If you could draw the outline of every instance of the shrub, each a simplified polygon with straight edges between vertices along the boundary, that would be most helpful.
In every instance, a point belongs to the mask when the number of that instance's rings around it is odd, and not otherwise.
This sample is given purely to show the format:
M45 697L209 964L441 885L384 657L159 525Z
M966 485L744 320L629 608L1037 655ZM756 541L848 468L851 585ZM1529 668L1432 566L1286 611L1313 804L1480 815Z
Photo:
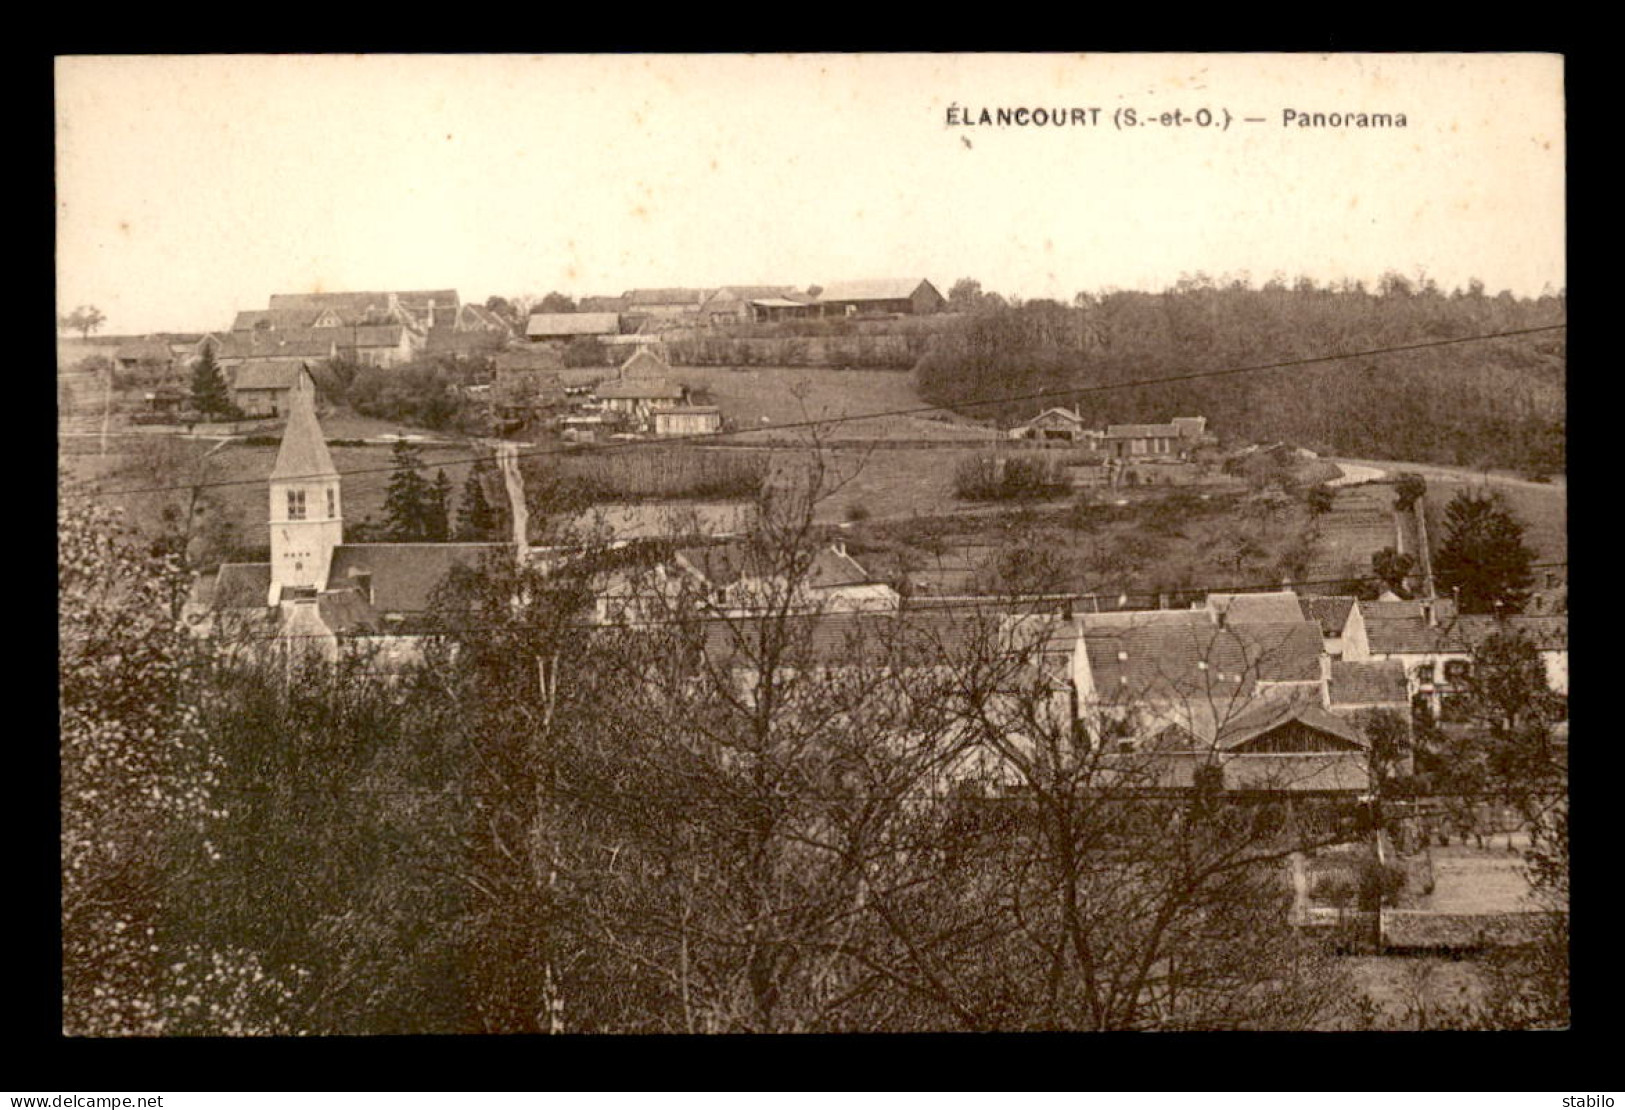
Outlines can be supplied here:
M854 504L849 506L846 512L846 517L848 521L855 523L866 521L872 516L871 511L865 506L861 504Z
M993 455L982 455L962 460L955 471L955 495L964 500L989 501L1019 501L1048 499L1065 495L1071 489L1061 469L1053 460L1040 458L1031 459Z

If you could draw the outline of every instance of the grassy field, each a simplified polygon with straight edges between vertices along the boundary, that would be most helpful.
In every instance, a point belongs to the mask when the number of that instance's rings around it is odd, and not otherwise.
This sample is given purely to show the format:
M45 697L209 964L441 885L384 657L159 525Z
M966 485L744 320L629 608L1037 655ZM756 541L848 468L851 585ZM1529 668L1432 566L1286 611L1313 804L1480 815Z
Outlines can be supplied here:
M750 367L735 369L712 367L682 366L673 375L720 409L737 429L771 435L779 426L807 421L829 420L921 407L911 376L904 371L844 370L815 367ZM824 434L846 439L986 440L993 432L939 409L939 419L905 416L847 421L833 426Z
M1492 487L1525 528L1525 540L1537 553L1539 562L1560 562L1567 560L1567 507L1566 484L1532 485L1497 484ZM1450 500L1464 489L1478 490L1482 484L1476 480L1467 478L1454 479L1429 474L1426 502L1430 540L1436 554L1444 535L1444 510Z

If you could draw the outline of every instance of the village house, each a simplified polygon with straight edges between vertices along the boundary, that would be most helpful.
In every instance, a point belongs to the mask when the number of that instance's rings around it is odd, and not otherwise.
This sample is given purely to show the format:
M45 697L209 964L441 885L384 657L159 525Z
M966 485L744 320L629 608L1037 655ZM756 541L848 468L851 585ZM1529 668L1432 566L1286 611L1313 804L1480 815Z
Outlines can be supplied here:
M1052 407L1011 429L1009 434L1012 439L1028 439L1046 442L1065 442L1072 443L1098 441L1100 433L1087 429L1080 414L1072 410L1056 407Z
M170 344L158 337L141 337L124 342L115 349L113 360L115 367L123 375L143 381L159 381L177 373L177 365Z
M715 406L677 406L655 407L650 410L654 434L661 437L706 435L720 432L722 427L721 410Z
M1205 417L1177 418L1165 424L1129 424L1108 426L1101 440L1101 449L1111 458L1122 460L1143 459L1178 459L1188 457L1205 436Z
M302 376L310 374L304 360L289 358L257 360L243 365L234 374L230 388L231 400L246 416L275 417L288 415L292 393Z
M947 301L928 279L904 278L838 282L822 289L816 298L823 316L926 315L941 312L946 307Z
M527 320L526 337L530 342L564 344L579 338L602 338L620 334L620 318L616 313L577 312L572 313L534 313Z
M259 361L291 359L315 362L337 358L339 348L334 331L315 329L305 329L297 331L234 332L222 338L216 349L216 363L231 381L242 366Z
M715 326L750 323L761 319L756 310L756 305L774 305L805 309L804 315L814 315L818 312L811 296L787 286L728 286L717 289L708 296L699 309L698 315L700 324Z
M347 327L395 323L422 334L437 327L455 331L463 308L456 290L310 293L306 294L272 294L267 305L272 314L314 313L312 322L302 326L325 327Z
M701 591L707 608L721 613L744 614L781 604L800 612L896 610L900 597L892 587L873 578L846 550L844 544L821 546L810 552L804 566L800 566L793 592L784 567L743 540L681 550L675 555L676 568L689 575Z
M639 317L653 317L690 321L697 319L700 309L710 294L708 290L692 288L661 288L657 289L633 289L623 293L622 298L626 304L626 314Z
M638 426L650 425L654 409L679 406L688 400L686 387L666 379L654 378L618 379L602 382L593 388L593 396L605 411L619 414Z
M1517 635L1533 643L1543 664L1549 691L1566 699L1569 687L1568 617L1564 615L1495 617L1456 614L1448 601L1380 601L1358 603L1365 629L1365 659L1390 661L1404 668L1410 697L1427 708L1435 720L1459 720L1471 679L1476 652L1484 641L1495 635Z

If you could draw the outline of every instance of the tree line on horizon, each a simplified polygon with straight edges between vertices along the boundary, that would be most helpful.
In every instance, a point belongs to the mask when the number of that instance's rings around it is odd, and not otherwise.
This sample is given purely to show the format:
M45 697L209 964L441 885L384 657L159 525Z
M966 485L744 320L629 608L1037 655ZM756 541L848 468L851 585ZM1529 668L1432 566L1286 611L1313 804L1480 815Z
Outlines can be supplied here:
M1069 306L1055 300L1008 301L966 278L951 289L950 308L966 313L963 326L938 335L914 372L924 400L1011 424L1051 407L1077 405L1090 425L1167 421L1177 415L1202 415L1225 437L1253 441L1284 440L1331 453L1457 465L1509 467L1542 473L1562 471L1565 457L1566 334L1556 331L1127 388L1133 382L1431 343L1565 323L1566 293L1529 298L1487 294L1481 282L1447 293L1433 284L1389 274L1372 290L1357 282L1321 286L1308 279L1253 287L1241 278L1220 283L1199 275L1162 292L1080 293Z

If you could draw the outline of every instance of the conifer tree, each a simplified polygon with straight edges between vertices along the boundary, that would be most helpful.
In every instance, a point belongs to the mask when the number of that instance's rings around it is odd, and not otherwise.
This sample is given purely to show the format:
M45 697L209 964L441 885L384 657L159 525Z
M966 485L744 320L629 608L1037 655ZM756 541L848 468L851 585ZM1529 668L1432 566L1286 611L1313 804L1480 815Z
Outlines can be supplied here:
M450 529L452 494L452 484L444 469L439 469L430 492L427 518L425 524L426 539L432 542L446 542L451 538Z
M191 400L196 411L208 415L232 415L237 409L232 401L223 375L218 365L212 346L205 346L202 355L194 367L191 388Z
M501 523L497 512L492 506L485 493L484 479L491 469L488 463L481 461L471 468L463 489L457 515L458 521L456 538L465 541L484 541L494 539Z
M1524 527L1494 494L1479 495L1464 490L1453 498L1445 509L1445 535L1434 564L1438 581L1445 590L1457 593L1461 614L1521 613L1534 582L1532 567L1536 553L1524 543Z
M435 490L419 471L422 464L420 448L404 440L396 440L392 455L394 470L390 477L385 502L385 533L391 542L419 542L429 539Z

